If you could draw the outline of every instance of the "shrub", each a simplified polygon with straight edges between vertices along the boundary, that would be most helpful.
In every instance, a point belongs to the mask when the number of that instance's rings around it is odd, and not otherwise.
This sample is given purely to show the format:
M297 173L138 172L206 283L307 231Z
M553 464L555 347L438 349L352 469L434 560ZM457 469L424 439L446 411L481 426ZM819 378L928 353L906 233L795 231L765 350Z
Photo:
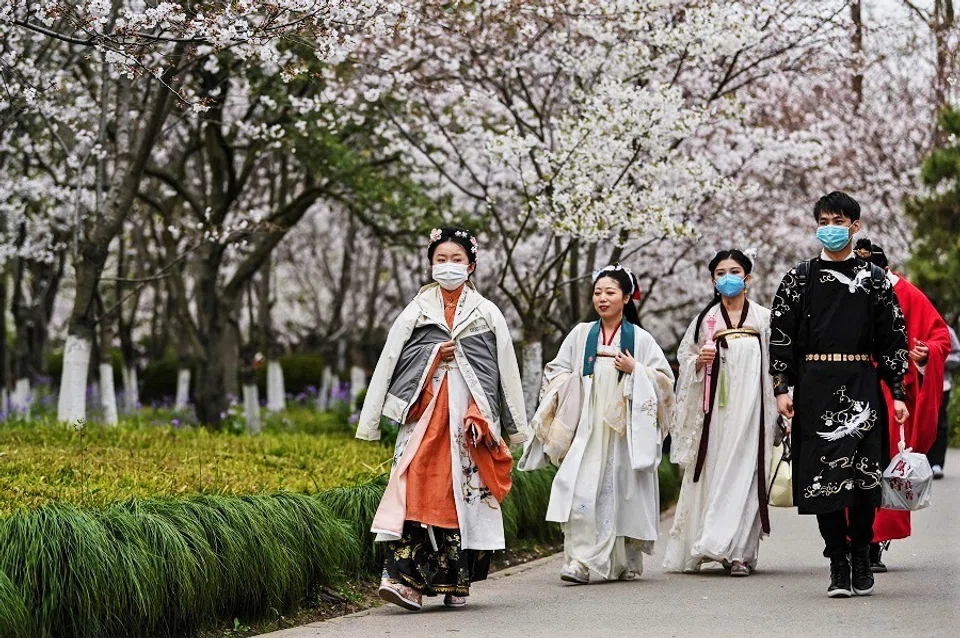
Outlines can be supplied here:
M317 497L288 493L239 497L199 496L187 499L150 499L119 504L100 510L86 510L60 503L17 513L0 520L0 601L0 628L3 636L140 636L187 633L216 617L253 619L273 609L289 611L307 596L310 587L331 584L358 570L359 543L348 524L335 516ZM32 611L33 631L29 625L28 609Z

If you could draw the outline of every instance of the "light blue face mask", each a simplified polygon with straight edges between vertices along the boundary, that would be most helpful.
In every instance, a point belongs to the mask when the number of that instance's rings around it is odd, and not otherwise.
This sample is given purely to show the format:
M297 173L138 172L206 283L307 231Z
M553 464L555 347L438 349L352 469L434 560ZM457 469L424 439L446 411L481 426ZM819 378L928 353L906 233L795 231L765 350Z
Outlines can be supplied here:
M827 250L833 252L837 252L843 249L850 241L850 235L849 228L841 226L828 225L819 227L816 234L818 239Z
M724 274L716 280L716 288L722 296L730 298L736 297L742 293L745 288L745 279L735 274Z

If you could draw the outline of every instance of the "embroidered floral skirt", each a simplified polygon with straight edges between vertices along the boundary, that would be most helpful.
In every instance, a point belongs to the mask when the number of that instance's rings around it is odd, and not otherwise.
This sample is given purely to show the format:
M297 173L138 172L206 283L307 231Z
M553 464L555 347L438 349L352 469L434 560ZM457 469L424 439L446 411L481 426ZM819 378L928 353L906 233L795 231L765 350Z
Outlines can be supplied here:
M456 529L433 528L433 541L427 528L416 522L406 520L401 540L386 543L387 555L384 566L384 577L415 588L424 595L452 594L459 596L468 596L470 583L487 579L491 555L491 551L463 550L460 546L460 532Z

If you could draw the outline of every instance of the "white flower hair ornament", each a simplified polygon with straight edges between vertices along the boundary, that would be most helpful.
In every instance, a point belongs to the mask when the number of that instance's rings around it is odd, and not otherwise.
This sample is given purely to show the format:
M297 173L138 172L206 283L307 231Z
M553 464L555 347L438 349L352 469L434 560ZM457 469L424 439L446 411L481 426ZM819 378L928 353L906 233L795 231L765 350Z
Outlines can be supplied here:
M476 261L479 250L479 244L477 238L469 231L464 229L442 228L436 228L431 231L429 238L429 250L431 254L434 247L446 241L452 241L462 246L467 253L472 264Z

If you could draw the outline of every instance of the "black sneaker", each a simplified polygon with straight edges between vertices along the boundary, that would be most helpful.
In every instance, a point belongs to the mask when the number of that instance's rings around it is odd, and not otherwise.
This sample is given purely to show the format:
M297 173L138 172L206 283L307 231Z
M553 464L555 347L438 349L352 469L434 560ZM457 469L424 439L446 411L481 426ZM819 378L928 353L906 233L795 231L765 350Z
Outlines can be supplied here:
M848 598L853 595L851 584L851 568L850 563L846 555L841 556L835 556L831 558L831 581L827 593L828 597L833 598L841 597Z
M859 596L866 596L872 594L874 589L874 577L871 567L869 552L868 548L852 551L852 578L853 592Z
M886 573L888 570L887 566L881 560L882 553L885 549L884 544L880 543L871 543L869 555L871 571L874 573Z

